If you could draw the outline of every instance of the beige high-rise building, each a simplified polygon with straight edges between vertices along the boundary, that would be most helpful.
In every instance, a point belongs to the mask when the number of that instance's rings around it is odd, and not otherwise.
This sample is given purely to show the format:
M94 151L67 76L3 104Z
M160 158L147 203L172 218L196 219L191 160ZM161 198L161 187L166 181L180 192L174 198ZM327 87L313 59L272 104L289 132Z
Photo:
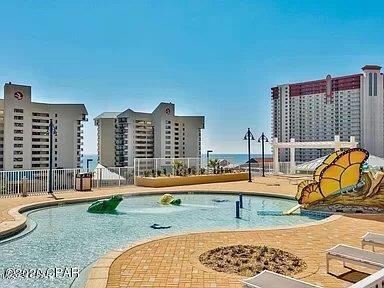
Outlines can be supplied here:
M279 85L271 89L272 107L272 137L277 138L279 142L289 142L292 137L298 142L313 141L333 141L335 135L339 135L342 141L349 141L350 136L354 136L360 147L367 149L373 155L384 157L384 77L381 71L381 67L376 65L365 65L362 69L361 73L336 77L328 76L324 79L312 81ZM296 156L296 161L306 161L325 155L332 151L321 149L297 149ZM280 161L289 161L289 149L280 149Z
M53 168L69 168L80 167L81 163L83 136L82 122L87 120L87 110L83 104L59 104L37 103L31 101L31 86L20 85L8 83L4 85L4 99L0 99L0 168L3 170L26 169L43 169L49 167L49 136L48 131L50 118L56 127L56 135L54 136L53 151Z
M117 112L107 112L97 116L94 120L98 130L98 151L99 163L105 166L111 167L134 166L134 158L195 158L200 157L201 151L201 129L204 129L204 116L175 116L175 105L171 103L160 103L152 113L136 112L130 109L121 113Z

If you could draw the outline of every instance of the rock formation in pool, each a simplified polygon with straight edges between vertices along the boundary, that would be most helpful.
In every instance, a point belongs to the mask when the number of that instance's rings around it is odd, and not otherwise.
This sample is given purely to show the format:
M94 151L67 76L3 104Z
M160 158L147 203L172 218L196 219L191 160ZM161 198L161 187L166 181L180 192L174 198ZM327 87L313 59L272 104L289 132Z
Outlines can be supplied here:
M115 195L108 199L104 200L99 200L91 204L87 211L87 212L94 213L116 213L116 208L123 199L121 195Z
M176 199L170 194L163 194L159 200L159 203L165 205L169 205L169 204L173 205L177 205L177 206L181 205L181 199Z

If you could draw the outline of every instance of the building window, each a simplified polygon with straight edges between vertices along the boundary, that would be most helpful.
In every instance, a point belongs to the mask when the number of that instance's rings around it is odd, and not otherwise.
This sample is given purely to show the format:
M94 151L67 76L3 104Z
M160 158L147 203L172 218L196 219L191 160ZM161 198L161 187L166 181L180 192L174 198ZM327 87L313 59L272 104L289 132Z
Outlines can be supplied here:
M21 109L15 108L14 111L16 113L23 113L23 109Z
M377 73L374 73L374 77L373 90L373 96L377 96Z
M49 117L49 113L42 113L38 112L34 112L33 111L32 116L45 117Z
M369 96L372 96L372 73L369 73L369 84L368 82L369 88Z

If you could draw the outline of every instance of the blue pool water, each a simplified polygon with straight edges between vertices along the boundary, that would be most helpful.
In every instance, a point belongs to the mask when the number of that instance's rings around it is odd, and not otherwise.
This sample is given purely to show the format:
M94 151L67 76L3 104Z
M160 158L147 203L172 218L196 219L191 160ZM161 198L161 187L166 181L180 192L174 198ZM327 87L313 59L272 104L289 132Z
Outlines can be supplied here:
M242 219L235 219L235 203L238 199L238 195L199 194L180 194L176 197L183 199L181 207L169 206L162 206L157 203L159 196L137 196L125 197L118 207L118 213L114 215L103 215L86 213L89 203L58 206L34 211L27 216L37 224L36 228L24 237L0 244L0 272L3 276L7 268L8 272L17 269L30 272L30 276L18 276L14 279L6 279L0 276L0 287L69 287L77 274L71 271L75 275L66 274L57 269L82 269L96 260L111 249L125 247L130 242L164 234L213 229L241 229L274 227L295 225L308 223L323 219L318 216L284 216L258 215L258 211L284 211L295 205L295 201L283 199L255 196L244 196L244 209L242 209ZM149 227L155 223L173 227L165 230L156 230ZM28 269L38 269L43 272L49 267L47 275L33 273ZM56 277L47 277L54 275L51 269L55 269ZM216 202L212 200L224 200L224 202Z

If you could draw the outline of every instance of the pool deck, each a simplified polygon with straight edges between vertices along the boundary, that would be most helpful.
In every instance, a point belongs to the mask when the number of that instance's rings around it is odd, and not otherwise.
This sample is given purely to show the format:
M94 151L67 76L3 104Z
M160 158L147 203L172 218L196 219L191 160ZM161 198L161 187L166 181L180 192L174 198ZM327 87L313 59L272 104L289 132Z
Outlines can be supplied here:
M346 269L338 262L331 262L331 270L336 276L326 274L325 251L337 244L342 243L360 247L360 237L368 231L383 233L384 229L384 216L354 215L356 216L332 216L332 220L320 221L314 225L305 225L298 227L282 229L271 229L242 231L198 232L151 239L141 242L137 242L121 250L111 251L97 261L90 272L86 286L94 288L103 287L117 288L126 287L241 287L239 280L244 277L216 272L199 264L198 256L207 250L220 246L238 244L266 245L282 249L295 254L306 261L308 268L303 272L295 276L305 281L325 287L346 287L367 275L367 274ZM150 188L130 186L100 189L89 192L63 192L55 194L60 199L56 200L46 195L11 198L0 198L0 233L20 224L23 220L17 210L26 205L49 202L54 205L58 201L74 201L104 197L119 193L123 194L142 193L162 193L166 191L213 191L226 193L225 191L262 192L278 196L294 196L296 189L295 180L275 176L263 178L257 176L252 184L245 181L238 182L184 186L165 188ZM370 273L373 272L359 267L359 271Z

